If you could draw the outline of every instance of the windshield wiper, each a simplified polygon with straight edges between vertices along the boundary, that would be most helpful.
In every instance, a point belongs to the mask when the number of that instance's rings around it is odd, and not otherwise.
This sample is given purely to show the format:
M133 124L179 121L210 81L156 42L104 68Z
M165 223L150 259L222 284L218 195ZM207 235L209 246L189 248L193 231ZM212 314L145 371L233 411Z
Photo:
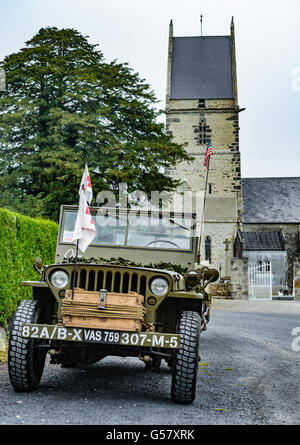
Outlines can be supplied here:
M168 221L186 230L190 231L190 229L180 224L175 222L173 219L169 219Z

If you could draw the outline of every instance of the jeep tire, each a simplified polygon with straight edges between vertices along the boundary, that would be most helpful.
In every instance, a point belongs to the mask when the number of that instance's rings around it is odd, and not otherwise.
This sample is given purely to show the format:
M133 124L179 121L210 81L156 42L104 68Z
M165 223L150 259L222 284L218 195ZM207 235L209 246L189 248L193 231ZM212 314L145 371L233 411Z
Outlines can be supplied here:
M174 352L174 355L172 367L172 378L171 397L174 402L184 404L190 404L195 398L198 369L199 355L199 345L201 325L201 320L200 316L197 312L189 311L184 311L181 314L177 322L177 333L180 334L180 348Z
M44 367L46 354L46 349L35 347L43 341L36 339L28 338L22 338L21 333L21 328L23 323L41 323L45 322L41 304L37 301L25 300L19 306L12 321L10 332L8 363L9 377L12 385L16 391L23 392L28 392L36 389L41 379Z

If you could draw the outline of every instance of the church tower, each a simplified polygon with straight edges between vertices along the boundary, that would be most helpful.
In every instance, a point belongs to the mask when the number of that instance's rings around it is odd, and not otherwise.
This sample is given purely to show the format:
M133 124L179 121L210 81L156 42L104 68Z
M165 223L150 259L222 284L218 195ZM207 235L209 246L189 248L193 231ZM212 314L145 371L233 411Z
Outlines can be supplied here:
M232 17L230 35L222 36L173 37L173 23L170 21L169 36L166 105L166 116L167 131L173 135L174 142L187 144L185 149L195 158L191 163L183 162L174 169L166 171L166 174L183 181L182 191L189 190L193 192L204 191L207 171L203 163L208 142L211 138L213 154L210 158L205 216L204 232L201 238L200 261L219 270L221 277L230 277L230 267L233 254L233 245L242 216L241 176L239 144L239 111L237 85L234 21Z

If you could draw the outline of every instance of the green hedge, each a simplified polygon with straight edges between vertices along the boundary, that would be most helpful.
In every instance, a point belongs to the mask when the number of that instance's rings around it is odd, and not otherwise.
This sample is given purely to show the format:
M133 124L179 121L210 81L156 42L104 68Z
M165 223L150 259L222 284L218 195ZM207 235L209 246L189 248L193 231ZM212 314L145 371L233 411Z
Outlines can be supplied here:
M7 326L21 300L32 298L32 288L26 287L20 285L23 280L39 280L40 276L33 268L33 261L36 256L40 256L43 260L43 264L52 264L54 261L55 250L58 230L58 225L52 221L41 219L35 219L18 214L5 209L0 209L0 326Z

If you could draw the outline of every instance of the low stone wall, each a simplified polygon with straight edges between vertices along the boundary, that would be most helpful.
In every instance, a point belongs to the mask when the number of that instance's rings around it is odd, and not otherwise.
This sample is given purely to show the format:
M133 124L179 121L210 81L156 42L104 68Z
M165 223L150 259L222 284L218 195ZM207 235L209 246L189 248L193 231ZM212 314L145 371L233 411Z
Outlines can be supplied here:
M208 285L208 293L213 297L217 297L221 296L226 297L231 297L231 283L214 283Z
M297 257L293 259L293 289L295 300L300 300L300 258L297 258Z

